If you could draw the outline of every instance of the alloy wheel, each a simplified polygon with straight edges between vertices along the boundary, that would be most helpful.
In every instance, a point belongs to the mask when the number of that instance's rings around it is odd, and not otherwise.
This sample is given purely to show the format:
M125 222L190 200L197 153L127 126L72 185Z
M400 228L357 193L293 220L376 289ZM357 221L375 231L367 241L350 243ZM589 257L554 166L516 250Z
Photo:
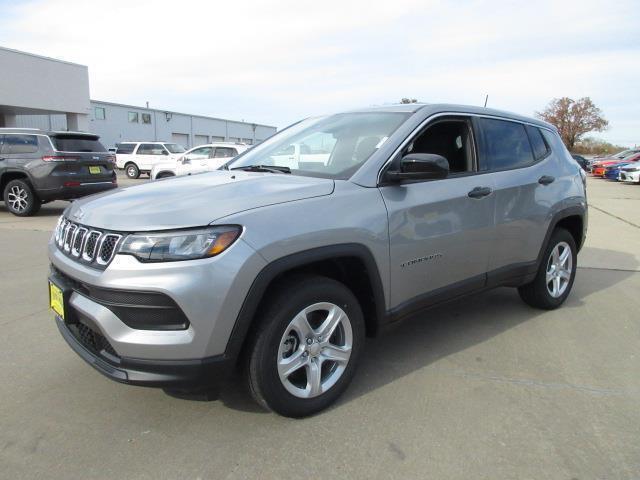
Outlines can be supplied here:
M277 367L279 378L287 391L298 398L313 398L327 392L342 376L348 364L353 346L353 334L350 320L344 310L332 303L323 302L311 305L299 312L289 323L282 336L278 350Z
M555 247L550 254L547 265L546 274L546 286L549 293L552 297L557 298L564 294L570 282L573 269L573 261L571 248L567 242L560 242Z
M27 209L29 200L29 193L22 187L18 185L13 185L9 191L8 196L8 201L10 208L14 211L18 213L22 213Z

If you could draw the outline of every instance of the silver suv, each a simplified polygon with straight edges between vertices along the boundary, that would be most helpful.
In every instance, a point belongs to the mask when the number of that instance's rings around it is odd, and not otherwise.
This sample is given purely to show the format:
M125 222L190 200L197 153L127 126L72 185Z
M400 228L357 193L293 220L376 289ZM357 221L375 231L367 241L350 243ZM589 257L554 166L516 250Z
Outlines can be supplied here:
M477 107L414 104L353 111L302 120L229 162L220 171L170 179L122 189L75 202L63 213L50 243L50 302L63 337L82 358L109 378L127 384L157 386L177 395L210 394L234 371L244 372L250 391L258 403L285 416L303 417L325 408L343 393L353 376L367 336L379 335L383 327L445 300L499 286L517 287L524 302L542 310L559 307L570 293L576 272L577 253L585 239L587 220L584 173L566 150L553 126L534 119ZM278 163L294 144L309 155Z

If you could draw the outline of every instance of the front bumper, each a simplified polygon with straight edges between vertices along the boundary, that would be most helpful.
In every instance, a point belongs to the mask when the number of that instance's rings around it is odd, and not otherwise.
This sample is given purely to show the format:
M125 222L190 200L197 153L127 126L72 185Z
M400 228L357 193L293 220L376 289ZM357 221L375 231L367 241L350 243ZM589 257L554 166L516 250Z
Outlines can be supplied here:
M86 362L105 376L117 382L133 385L185 390L216 387L223 383L234 369L234 360L221 355L195 360L154 360L120 357L113 355L101 354L82 342L72 331L70 326L56 316L56 322L59 330L63 337L72 349Z
M630 171L621 171L618 177L619 182L620 181L632 183L640 183L640 171L628 172Z
M61 252L52 240L49 244L49 255L52 265L52 280L65 288L71 318L65 316L68 323L57 321L64 338L82 358L108 377L120 382L169 388L185 388L190 385L207 384L223 376L218 370L228 370L237 359L226 351L232 331L248 290L256 275L266 264L265 260L240 238L229 250L213 258L190 261L144 264L129 255L117 255L104 271L80 263ZM108 291L117 293L122 298L129 293L146 293L169 297L189 321L186 329L154 329L132 328L132 318L125 318L119 313L120 303L127 303L127 313L135 300L117 301L96 295L94 291ZM80 324L82 332L76 331Z

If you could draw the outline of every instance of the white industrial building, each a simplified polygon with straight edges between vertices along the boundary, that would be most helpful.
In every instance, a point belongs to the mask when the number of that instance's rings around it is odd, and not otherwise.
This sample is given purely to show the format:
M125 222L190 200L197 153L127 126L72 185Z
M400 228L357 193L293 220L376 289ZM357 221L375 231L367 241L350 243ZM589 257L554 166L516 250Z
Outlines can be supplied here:
M85 66L7 49L0 47L0 106L0 127L15 127L38 128L45 130L64 130L87 131L100 135L103 144L109 148L122 141L173 141L187 147L218 141L242 142L252 144L258 143L276 133L276 127L246 122L181 113L160 109L135 106L94 100L90 100L88 70Z

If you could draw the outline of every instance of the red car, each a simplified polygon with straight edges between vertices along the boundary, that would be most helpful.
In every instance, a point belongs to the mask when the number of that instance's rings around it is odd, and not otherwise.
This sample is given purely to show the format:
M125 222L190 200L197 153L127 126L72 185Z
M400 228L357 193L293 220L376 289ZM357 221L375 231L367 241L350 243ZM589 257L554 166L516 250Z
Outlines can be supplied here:
M606 171L606 167L615 164L636 162L640 161L640 151L634 151L622 159L620 158L612 158L606 159L599 161L593 162L591 166L591 172L593 176L598 177L604 177Z

